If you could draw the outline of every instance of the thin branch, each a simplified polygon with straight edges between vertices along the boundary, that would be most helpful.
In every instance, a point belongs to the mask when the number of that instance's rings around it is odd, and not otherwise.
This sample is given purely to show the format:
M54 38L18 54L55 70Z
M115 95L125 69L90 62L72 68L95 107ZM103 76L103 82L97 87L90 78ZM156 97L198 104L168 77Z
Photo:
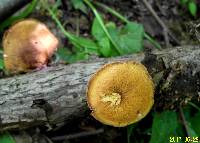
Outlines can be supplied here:
M179 41L175 38L168 28L160 18L152 7L147 1L148 0L142 0L142 1L147 9L149 10L152 15L163 29L163 33L165 41L166 47L169 47L170 45L168 34L169 34L178 45L180 45Z
M77 14L76 17L76 36L79 36L80 32L80 20Z

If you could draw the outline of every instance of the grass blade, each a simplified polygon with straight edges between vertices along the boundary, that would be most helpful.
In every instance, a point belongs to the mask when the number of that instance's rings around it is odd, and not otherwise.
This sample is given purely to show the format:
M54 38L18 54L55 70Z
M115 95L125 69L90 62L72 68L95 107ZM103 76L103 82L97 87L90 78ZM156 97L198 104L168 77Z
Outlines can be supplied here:
M130 21L118 12L107 6L99 2L95 2L96 5L104 9L110 13L114 16L120 19L122 22L129 23ZM151 42L156 48L161 49L161 47L159 43L152 38L151 39L151 35L150 37L147 33L144 33L144 37L148 40L150 41L148 42Z
M85 3L91 8L93 12L100 24L105 33L113 45L120 54L122 54L122 52L118 46L114 41L107 30L100 15L97 11L96 8L92 5L93 4L88 1L89 0L84 0Z

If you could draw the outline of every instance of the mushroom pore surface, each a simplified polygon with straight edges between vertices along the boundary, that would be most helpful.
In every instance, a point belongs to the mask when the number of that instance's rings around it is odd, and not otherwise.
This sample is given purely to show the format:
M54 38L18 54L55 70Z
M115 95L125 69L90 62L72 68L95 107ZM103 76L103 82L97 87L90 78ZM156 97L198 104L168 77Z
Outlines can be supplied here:
M124 62L119 62L108 64L99 70L93 75L88 84L87 97L88 104L92 112L92 116L101 122L105 124L117 127L122 127L138 121L145 117L150 110L154 102L153 95L154 97L154 86L151 78L146 68L142 64L130 61Z

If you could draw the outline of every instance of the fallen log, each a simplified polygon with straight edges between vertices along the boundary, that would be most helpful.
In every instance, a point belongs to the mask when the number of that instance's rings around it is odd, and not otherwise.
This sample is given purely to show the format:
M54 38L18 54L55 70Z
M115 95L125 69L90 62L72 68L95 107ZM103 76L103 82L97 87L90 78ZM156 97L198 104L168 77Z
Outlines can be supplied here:
M171 49L167 49L160 51L156 50L143 55L143 53L107 59L99 59L66 65L58 65L50 67L47 69L36 72L0 79L0 131L11 129L19 129L31 127L31 126L47 124L56 126L64 122L70 122L72 119L84 116L88 110L86 102L86 93L87 83L92 74L103 65L110 62L128 60L132 60L142 62L148 69L154 80L156 88L154 110L176 109L179 106L191 100L200 101L200 47L196 46L188 46L186 47L178 47Z

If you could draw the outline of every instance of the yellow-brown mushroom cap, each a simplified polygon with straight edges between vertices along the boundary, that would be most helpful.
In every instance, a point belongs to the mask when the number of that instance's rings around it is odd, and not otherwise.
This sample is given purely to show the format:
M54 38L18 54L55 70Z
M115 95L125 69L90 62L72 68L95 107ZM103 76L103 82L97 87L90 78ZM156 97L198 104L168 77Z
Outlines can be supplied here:
M26 72L33 69L41 68L47 64L49 60L56 50L58 45L58 40L54 35L48 28L46 25L37 20L33 19L25 19L27 20L23 20L16 23L7 30L4 34L3 38L4 58L5 69L10 73Z
M117 62L106 65L95 73L90 80L88 84L87 97L87 101L89 106L92 111L92 116L101 122L105 124L117 127L122 127L131 124L140 120L147 115L151 108L154 102L154 86L151 78L146 68L142 64L130 61L125 62Z

